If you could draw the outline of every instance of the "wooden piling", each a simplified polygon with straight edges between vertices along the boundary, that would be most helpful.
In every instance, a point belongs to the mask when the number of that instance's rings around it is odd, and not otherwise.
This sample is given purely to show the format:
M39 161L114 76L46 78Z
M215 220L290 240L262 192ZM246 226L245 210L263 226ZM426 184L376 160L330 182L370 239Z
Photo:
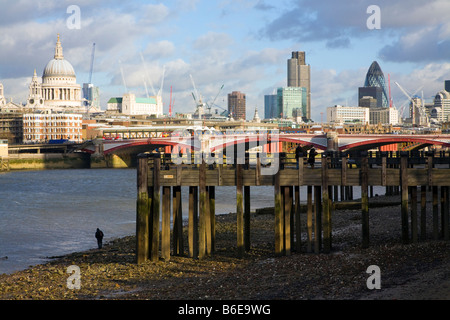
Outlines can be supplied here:
M332 199L337 200L338 190L337 186L341 186L341 199L352 199L352 187L361 185L362 239L362 247L369 246L369 192L371 185L386 185L388 192L396 193L401 187L401 238L403 243L415 242L426 237L427 188L432 191L433 238L449 239L449 189L446 172L441 168L433 168L433 157L413 159L408 166L408 153L398 153L399 157L387 158L385 154L380 157L366 157L356 158L356 168L348 166L347 157L341 156L342 168L336 158L322 157L322 166L315 169L305 168L300 160L297 172L283 157L280 168L274 176L261 175L261 160L256 158L256 170L250 163L229 165L220 164L207 166L203 159L202 164L189 167L174 166L165 161L164 171L161 171L161 157L151 155L148 159L143 156L138 158L136 217L136 261L141 263L147 260L158 261L160 257L164 260L169 261L172 247L175 255L183 255L181 191L182 186L189 186L188 240L190 257L201 259L214 251L215 243L215 186L236 186L237 238L238 255L242 257L250 248L250 214L251 186L274 185L275 241L275 254L280 255L290 255L292 251L301 252L300 189L307 182L306 191L306 252L330 252L332 248ZM171 214L173 214L173 238L170 238L170 229ZM424 169L412 166L413 163L427 164ZM418 204L420 200L420 224L418 218ZM420 185L420 199L417 189Z
M250 186L244 186L244 243L245 251L249 251L251 246L250 239L250 219L251 201Z
M439 236L438 221L438 212L439 214L438 207L438 186L433 186L432 189L432 197L433 217L433 238L434 240L438 240Z
M443 204L442 217L441 221L442 235L444 240L450 240L449 219L449 202L450 198L449 191L449 187L447 186L443 186L441 191L443 194L444 203Z
M189 257L193 258L197 258L199 253L198 236L198 186L189 186L189 202L188 225L188 237L189 253Z
M206 187L205 202L205 245L206 255L210 256L212 252L212 227L211 218L210 201L210 197L209 193L210 187Z
M181 186L173 186L173 202L172 206L173 210L173 238L174 254L180 256L184 255L183 227L182 206L181 190Z
M138 158L137 183L137 188L138 194L137 199L136 212L137 216L136 221L136 259L138 264L148 260L149 250L149 232L150 222L149 222L151 207L151 196L149 196L148 177L148 159L147 155L140 155Z
M314 205L315 203L314 210L314 249L315 253L319 253L321 249L322 241L322 232L321 211L321 187L319 186L314 186Z
M275 255L281 255L283 251L283 235L282 212L282 200L280 184L280 170L274 175L274 204L275 226Z
M426 214L427 204L426 206L427 200L426 198L427 194L427 187L424 185L422 185L421 188L421 215L420 219L421 223L420 230L421 234L420 238L423 240L427 239L426 238Z
M301 212L300 199L300 187L295 185L294 189L295 195L294 194L295 208L294 218L295 222L295 237L296 241L295 242L295 248L297 253L301 252L301 221L300 216Z
M242 258L244 254L245 249L244 242L244 219L243 196L243 180L242 174L243 176L242 170L243 172L242 164L236 164L236 202L237 224L237 242L238 256Z
M284 215L283 219L284 225L283 239L284 247L284 254L286 255L290 255L291 253L291 220L292 198L291 189L288 185L283 187L284 203Z
M171 207L171 187L167 186L162 187L163 191L162 208L162 217L161 240L161 255L165 262L170 260L170 235L171 227L170 229Z
M313 204L312 200L313 188L310 184L307 187L307 251L308 253L312 252L313 240Z
M417 186L411 186L411 239L413 243L417 243L418 241L418 219L417 204L418 206L417 199L417 195L418 197L417 190Z
M328 157L323 156L321 160L322 162L321 167L322 165L322 199L323 221L323 248L325 253L329 253L331 250L331 201L330 192L328 184Z
M402 229L401 236L403 244L408 244L409 242L408 211L408 178L407 171L408 173L407 163L408 159L405 154L401 154L400 165L400 174L401 196L401 221Z
M198 230L199 238L199 256L198 254L199 259L203 259L206 255L207 251L206 244L207 239L206 236L206 219L207 209L206 205L207 200L206 183L206 164L204 160L199 166L199 232Z
M361 160L362 161L361 166L361 203L362 225L362 248L369 248L369 210L368 187L368 160L367 156L363 156Z
M160 173L161 159L157 153L153 159L153 195L152 200L151 223L151 242L150 259L154 262L159 260L159 248L160 240L159 242L160 234Z
M214 186L210 186L208 191L209 197L209 204L211 231L211 249L213 253L215 250L215 242L216 232L215 227L216 223L215 218L215 188Z

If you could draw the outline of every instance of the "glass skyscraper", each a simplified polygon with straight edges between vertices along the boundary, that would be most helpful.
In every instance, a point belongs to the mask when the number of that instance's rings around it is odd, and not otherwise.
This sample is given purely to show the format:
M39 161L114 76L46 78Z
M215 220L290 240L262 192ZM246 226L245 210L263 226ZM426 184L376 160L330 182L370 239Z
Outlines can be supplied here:
M277 95L273 94L274 95L265 95L264 98L264 118L267 119L278 118L281 116L280 115L278 111L277 99Z
M384 75L377 61L374 61L371 65L366 75L365 83L364 86L367 87L380 87L382 92L381 91L381 96L382 102L381 107L386 108L390 107L389 106L389 98L385 80Z
M277 101L279 113L282 118L287 118L299 116L303 117L307 117L307 92L306 88L302 87L286 87L282 88L277 88Z

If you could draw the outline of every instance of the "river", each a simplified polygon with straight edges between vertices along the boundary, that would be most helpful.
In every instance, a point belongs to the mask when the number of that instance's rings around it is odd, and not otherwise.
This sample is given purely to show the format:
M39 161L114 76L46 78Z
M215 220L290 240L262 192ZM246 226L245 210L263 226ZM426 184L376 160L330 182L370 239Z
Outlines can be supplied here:
M136 169L65 169L63 170L15 171L0 173L0 273L10 273L47 261L49 257L96 248L97 244L94 235L97 227L105 233L104 241L135 234L136 208ZM235 212L235 187L218 187L216 191L216 214ZM273 206L273 187L251 187L251 209ZM188 209L188 188L182 188L183 214L186 220ZM305 199L305 188L301 187L301 200ZM356 189L354 196L359 197Z

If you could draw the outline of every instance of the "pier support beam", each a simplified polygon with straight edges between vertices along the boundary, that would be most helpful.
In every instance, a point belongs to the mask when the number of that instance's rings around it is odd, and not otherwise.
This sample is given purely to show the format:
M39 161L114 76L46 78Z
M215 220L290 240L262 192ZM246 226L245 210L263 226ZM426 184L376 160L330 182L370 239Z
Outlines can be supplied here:
M331 195L332 191L328 184L328 171L329 161L328 157L324 156L322 158L322 199L323 221L323 248L325 253L330 253L331 249L331 233L332 235L331 228Z
M150 259L154 262L159 260L159 248L160 240L159 242L160 234L160 172L161 160L158 153L153 157L153 194L152 199L151 222L151 234L150 241L151 239L150 254Z
M310 253L312 252L313 242L313 195L312 197L313 191L313 187L309 185L307 187L307 247L306 251Z
M149 194L151 188L148 187L148 156L144 154L138 157L137 186L138 195L137 199L136 212L136 258L138 264L147 261L149 256L149 232L150 224L149 220L150 216L152 198Z
M188 235L189 253L189 257L193 258L197 258L199 253L198 236L198 186L189 186L189 202L188 225Z
M162 187L163 191L162 202L162 216L161 239L161 255L165 262L170 260L170 235L171 227L170 229L171 207L171 187L167 186Z
M368 160L367 155L362 157L361 162L362 160L361 167L361 199L362 221L362 248L369 248L369 208L368 185Z
M407 166L408 162L407 153L402 153L400 163L400 174L401 196L401 221L402 229L401 236L403 244L409 244L409 237L408 214L408 177L407 172L408 174Z
M173 189L173 206L172 204L173 210L173 237L174 255L180 255L180 256L184 255L183 227L182 209L181 186L174 186Z

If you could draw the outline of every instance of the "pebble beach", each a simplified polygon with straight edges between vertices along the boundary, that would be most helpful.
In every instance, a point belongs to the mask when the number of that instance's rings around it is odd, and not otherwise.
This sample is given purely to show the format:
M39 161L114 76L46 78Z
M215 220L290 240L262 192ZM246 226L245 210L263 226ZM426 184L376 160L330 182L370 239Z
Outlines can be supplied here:
M306 253L306 232L302 232L302 252L293 251L290 256L274 256L274 215L251 213L251 250L242 258L238 258L236 244L236 215L232 213L216 216L216 236L215 249L212 255L201 260L180 256L171 256L170 261L147 262L137 265L135 261L135 235L109 241L100 249L95 248L58 257L50 257L49 262L10 274L0 274L0 299L5 300L208 300L393 300L450 300L450 241L432 239L431 208L427 214L427 236L416 243L402 244L401 239L400 205L394 205L400 199L396 196L370 198L370 203L383 202L388 204L370 208L370 248L361 248L361 211L356 209L337 209L332 212L332 251L328 254ZM67 268L74 265L80 268L80 289L69 289ZM380 271L380 289L368 289L368 266L378 266ZM302 229L306 227L306 214L301 214Z

